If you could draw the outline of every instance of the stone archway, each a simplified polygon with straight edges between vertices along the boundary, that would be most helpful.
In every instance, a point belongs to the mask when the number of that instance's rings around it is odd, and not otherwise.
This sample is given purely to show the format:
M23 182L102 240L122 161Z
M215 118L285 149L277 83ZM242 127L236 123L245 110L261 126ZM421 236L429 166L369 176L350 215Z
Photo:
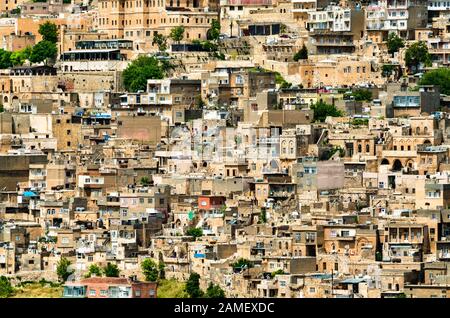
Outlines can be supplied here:
M399 171L403 169L403 167L402 162L398 159L396 159L393 164L392 169L392 171Z

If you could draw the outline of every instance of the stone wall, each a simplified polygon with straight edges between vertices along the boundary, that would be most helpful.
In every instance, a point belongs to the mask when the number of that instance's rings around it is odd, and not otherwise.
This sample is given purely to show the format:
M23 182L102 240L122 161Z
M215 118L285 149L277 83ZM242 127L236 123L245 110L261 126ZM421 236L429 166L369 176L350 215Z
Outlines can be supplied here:
M28 281L39 281L42 279L49 281L57 282L58 278L56 272L54 271L48 270L44 270L46 271L20 271L19 273L3 275L9 278L11 278L11 284L15 286L21 282Z

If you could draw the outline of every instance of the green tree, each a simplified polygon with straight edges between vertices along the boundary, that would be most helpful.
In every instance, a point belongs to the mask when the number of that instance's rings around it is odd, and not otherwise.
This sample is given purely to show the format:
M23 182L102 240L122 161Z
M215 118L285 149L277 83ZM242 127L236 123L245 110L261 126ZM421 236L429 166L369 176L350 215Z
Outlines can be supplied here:
M178 43L184 38L184 34L185 30L184 26L179 25L181 26L177 26L171 29L170 36L170 38Z
M89 266L88 272L86 276L86 277L90 277L94 275L99 277L102 276L102 269L97 264L93 264Z
M351 123L354 126L368 126L369 120L366 118L354 118Z
M189 278L186 283L185 287L185 291L189 294L190 298L199 298L203 296L203 292L200 288L200 275L194 272L192 273L191 273Z
M253 265L249 260L242 258L238 259L235 263L230 264L230 266L237 269L252 268L253 266Z
M32 48L29 46L21 50L13 52L12 53L10 57L11 64L14 66L22 65L25 61L25 60L29 59L32 52Z
M308 52L307 48L304 43L302 47L296 54L295 52L294 58L293 56L294 61L304 60L308 59Z
M292 87L292 83L285 81L281 84L280 88L283 89L287 89L291 87Z
M266 223L267 221L267 214L266 209L267 208L263 207L261 209L260 217L259 219L261 223Z
M337 153L339 153L339 157L341 157L341 158L345 156L345 150L342 148L338 146L336 146L332 148L327 152L325 152L324 151L323 156L320 160L328 160L332 157Z
M310 107L313 110L314 114L314 120L320 122L324 122L327 116L335 117L339 117L343 116L343 113L333 105L327 104L322 101L320 101Z
M273 278L277 275L284 275L285 273L282 269L278 269L278 270L271 273L271 277Z
M69 277L71 275L75 272L74 271L69 269L71 262L66 258L64 257L63 256L57 264L57 270L56 270L58 277L60 281L65 282Z
M141 268L146 281L156 282L158 278L158 267L155 261L149 258L148 258L141 262Z
M164 74L168 73L171 70L175 69L175 65L173 64L168 60L163 59L158 62L161 64L159 64Z
M436 85L440 87L440 90L442 94L450 95L450 69L448 68L440 68L438 69L429 71L425 73L419 83L421 85Z
M203 230L200 228L189 228L186 232L186 233L188 236L192 236L196 238L199 237L201 237L203 234Z
M376 251L375 256L375 260L377 261L381 261L383 260L382 253L380 251Z
M38 63L44 61L45 61L45 65L49 59L55 59L57 54L57 48L55 43L48 41L44 40L39 42L33 47L33 48L29 58L30 62L34 63Z
M211 27L207 32L207 38L208 40L217 41L219 38L221 28L219 20L213 19L211 23Z
M131 63L124 71L122 75L123 79L124 86L127 91L134 92L141 90L145 91L147 86L147 79L162 79L165 75L161 65L159 61L155 57L141 56Z
M11 284L9 279L8 278L4 276L0 276L0 298L7 298L13 295L14 291L14 289Z
M401 38L396 34L392 32L391 32L388 37L387 42L388 53L392 55L396 52L398 52L400 48L401 48L405 47L405 43L403 39Z
M213 42L208 40L206 41L201 42L202 49L209 52L217 52L218 50L218 46L217 44Z
M390 64L384 64L382 67L382 75L383 77L387 77L391 76L395 69L395 66Z
M3 49L0 49L0 69L4 69L8 68L12 66L11 59L11 55L12 53Z
M413 43L406 51L405 54L405 63L409 70L414 71L418 71L420 65L422 64L425 66L431 66L431 56L429 53L426 43L422 41Z
M208 287L206 291L206 295L204 295L208 298L225 298L225 293L223 289L218 285L216 285L211 282Z
M146 186L148 186L150 184L150 180L149 179L147 176L143 176L140 180L141 185Z
M198 109L203 109L206 105L206 104L203 100L201 96L202 95L197 95L196 99L195 100L195 108Z
M161 279L165 279L165 265L163 261L160 261L158 264L159 278Z
M356 89L352 94L354 97L356 101L368 101L372 100L372 92L368 90L364 89Z
M39 24L39 28L38 32L42 35L44 41L48 41L54 43L58 42L58 30L57 25L49 21L46 21L46 22L40 25Z
M159 34L154 35L152 42L152 45L154 45L158 46L159 51L163 52L167 50L167 39L164 35L157 33Z
M108 263L107 264L103 269L103 272L106 277L119 277L120 271L116 264Z
M12 9L10 12L11 14L16 15L20 15L21 11L21 9L19 8L14 8L16 9Z

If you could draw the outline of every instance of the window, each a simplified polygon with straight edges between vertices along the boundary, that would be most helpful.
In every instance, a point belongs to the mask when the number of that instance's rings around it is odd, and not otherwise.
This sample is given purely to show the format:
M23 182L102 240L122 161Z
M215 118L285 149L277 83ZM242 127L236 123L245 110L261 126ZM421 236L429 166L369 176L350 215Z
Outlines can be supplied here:
M141 295L141 291L140 290L136 290L135 292L135 296L138 297L142 296Z
M92 296L96 296L96 290L94 289L90 289L89 295Z
M107 290L101 290L100 293L101 296L107 296Z

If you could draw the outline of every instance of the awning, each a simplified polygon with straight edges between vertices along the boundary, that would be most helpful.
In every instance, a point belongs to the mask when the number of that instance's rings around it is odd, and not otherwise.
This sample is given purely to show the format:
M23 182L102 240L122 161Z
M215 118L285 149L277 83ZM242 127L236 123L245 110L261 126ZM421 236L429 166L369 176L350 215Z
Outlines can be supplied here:
M38 196L37 194L31 191L25 191L23 194L23 196L28 197L34 197Z

